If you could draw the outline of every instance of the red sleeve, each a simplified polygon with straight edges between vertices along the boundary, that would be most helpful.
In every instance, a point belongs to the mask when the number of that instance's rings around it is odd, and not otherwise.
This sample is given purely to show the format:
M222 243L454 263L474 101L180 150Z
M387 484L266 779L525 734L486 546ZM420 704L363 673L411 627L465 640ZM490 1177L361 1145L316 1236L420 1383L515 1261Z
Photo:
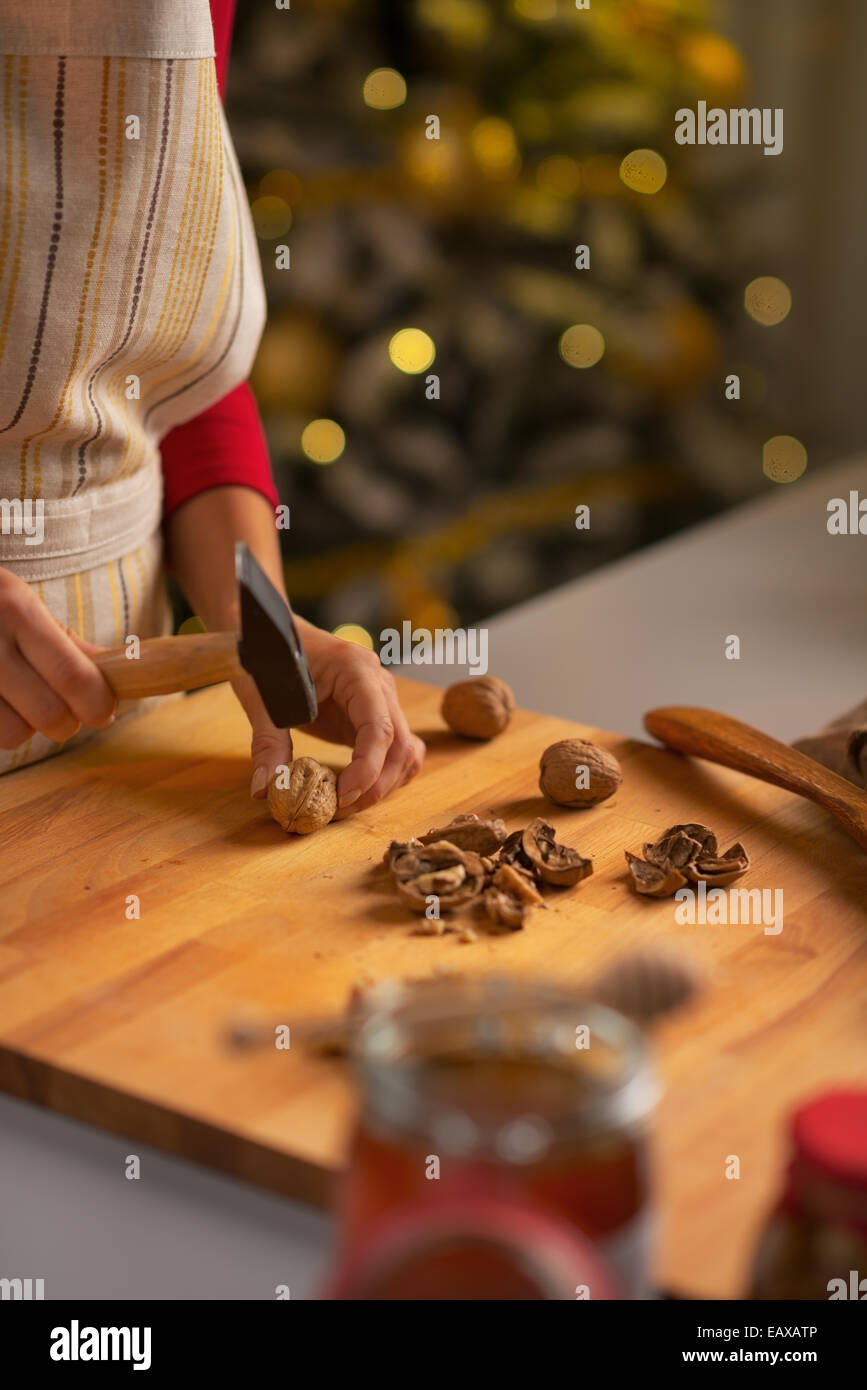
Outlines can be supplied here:
M244 381L216 403L192 419L177 426L166 435L160 444L164 481L164 518L186 500L210 488L225 485L247 486L261 493L276 507L278 498L271 471L266 443L256 403L248 383Z
M249 383L245 381L203 412L168 432L160 443L164 488L164 518L185 501L203 491L222 485L243 485L260 492L275 506L278 500L259 412ZM210 0L216 54L215 61L219 91L223 95L234 13L235 0Z

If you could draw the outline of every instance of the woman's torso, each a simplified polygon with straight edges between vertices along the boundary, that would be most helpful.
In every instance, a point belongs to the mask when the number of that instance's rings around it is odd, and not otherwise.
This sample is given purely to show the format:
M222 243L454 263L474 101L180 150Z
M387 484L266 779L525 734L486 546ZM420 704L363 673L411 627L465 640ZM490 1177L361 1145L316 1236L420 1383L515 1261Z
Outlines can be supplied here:
M146 5L121 5L113 0L0 0L0 563L34 585L55 615L93 642L117 646L132 632L143 638L165 631L168 619L159 528L162 502L159 441L172 427L200 413L248 375L264 322L264 289L246 196L217 90L209 0L152 0ZM6 760L15 766L55 750L38 735L26 752Z

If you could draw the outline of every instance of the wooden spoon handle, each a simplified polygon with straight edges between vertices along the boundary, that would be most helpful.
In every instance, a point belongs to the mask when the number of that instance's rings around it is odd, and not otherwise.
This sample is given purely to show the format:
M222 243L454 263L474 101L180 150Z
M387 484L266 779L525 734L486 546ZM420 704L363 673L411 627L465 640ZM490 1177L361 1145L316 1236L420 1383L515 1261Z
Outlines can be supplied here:
M867 848L867 794L804 754L735 719L711 710L687 707L665 707L648 712L643 719L649 732L673 749L736 769L805 797L822 806L835 816L862 847Z
M130 656L126 647L116 648L93 658L118 698L138 698L190 690L236 677L243 671L238 656L237 638L234 633L225 632L147 639L140 643L138 656Z

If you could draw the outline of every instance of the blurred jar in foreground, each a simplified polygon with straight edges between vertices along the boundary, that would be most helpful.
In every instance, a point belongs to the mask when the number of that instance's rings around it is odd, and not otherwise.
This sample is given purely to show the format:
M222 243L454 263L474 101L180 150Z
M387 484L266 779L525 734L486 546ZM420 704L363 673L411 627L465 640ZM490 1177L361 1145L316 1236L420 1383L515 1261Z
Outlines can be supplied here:
M640 1031L620 1014L559 988L495 978L428 981L375 991L353 1049L362 1089L361 1110L341 1197L341 1264L329 1293L337 1298L544 1299L648 1297L649 1202L646 1122L658 1094Z
M771 1216L759 1243L750 1295L753 1299L818 1300L867 1298L867 1090L830 1092L807 1103L794 1112L790 1124L791 1156L782 1196Z

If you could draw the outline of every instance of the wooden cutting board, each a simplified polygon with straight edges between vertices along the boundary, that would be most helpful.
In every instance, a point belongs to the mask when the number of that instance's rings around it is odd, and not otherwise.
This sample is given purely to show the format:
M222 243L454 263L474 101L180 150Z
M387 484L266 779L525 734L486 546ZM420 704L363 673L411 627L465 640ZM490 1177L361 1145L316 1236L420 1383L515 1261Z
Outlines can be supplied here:
M438 716L439 691L403 680L400 693L411 725L429 744L421 777L381 805L309 838L287 837L249 795L248 727L226 686L170 701L53 760L0 778L0 1086L18 1096L302 1199L326 1202L341 1161L354 1103L344 1064L312 1057L301 1048L234 1054L223 1042L227 1024L254 1013L287 1023L343 1007L356 980L495 970L584 982L622 951L656 940L681 941L709 965L709 987L700 1002L656 1032L656 1051L666 1090L655 1123L656 1187L661 1220L657 1274L664 1285L701 1297L741 1294L756 1232L778 1184L784 1153L783 1118L794 1102L829 1085L867 1080L864 1038L867 1019L867 857L813 805L743 776L562 720L519 711L505 734L485 745L450 736ZM454 814L492 808L513 829L540 813L552 820L564 840L595 860L594 876L533 914L524 931L461 945L457 935L422 937L375 870L387 843L447 822ZM766 936L761 926L677 926L674 903L637 898L626 881L623 855L676 822L709 822L724 847L742 838L754 864L741 886L784 889L784 931ZM591 736L616 754L624 768L624 786L608 803L583 812L555 808L537 793L537 759L549 742L571 735ZM341 766L347 753L298 736L295 749ZM740 1158L740 1179L724 1177L729 1154ZM140 918L127 918L130 894L140 901Z

